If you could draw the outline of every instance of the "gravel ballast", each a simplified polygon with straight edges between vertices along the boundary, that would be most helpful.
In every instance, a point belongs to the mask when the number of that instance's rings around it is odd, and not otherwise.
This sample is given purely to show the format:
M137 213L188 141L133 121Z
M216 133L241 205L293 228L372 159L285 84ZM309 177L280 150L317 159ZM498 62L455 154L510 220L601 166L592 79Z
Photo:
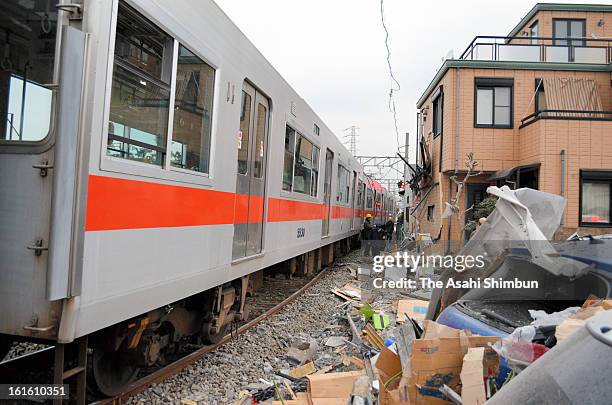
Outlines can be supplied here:
M297 340L308 341L312 339L316 341L317 352L313 359L318 370L341 363L341 352L325 344L331 336L350 338L351 333L341 305L344 301L330 292L332 288L342 286L354 279L346 266L341 264L333 267L326 272L318 282L306 290L303 295L277 313L185 369L180 373L130 399L130 404L145 403L173 403L180 404L183 399L209 405L232 403L241 391L248 390L252 392L267 386L259 380L274 381L277 370L287 372L296 366L289 362L286 355L289 349ZM353 263L351 267L356 267L361 255L356 251L338 260L339 263Z

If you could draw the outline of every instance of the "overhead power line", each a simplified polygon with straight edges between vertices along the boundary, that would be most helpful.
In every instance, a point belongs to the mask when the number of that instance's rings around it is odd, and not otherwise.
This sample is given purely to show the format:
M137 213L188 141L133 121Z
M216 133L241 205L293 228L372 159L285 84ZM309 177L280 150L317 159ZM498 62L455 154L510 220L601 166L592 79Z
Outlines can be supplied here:
M394 93L402 89L394 74L391 62L391 52L389 44L389 39L390 35L385 21L384 4L384 0L380 0L380 13L382 26L385 32L385 45L387 53L387 62L391 83L390 87L388 107L393 116L394 126L396 137L396 141L398 152L400 149L400 140L395 99Z

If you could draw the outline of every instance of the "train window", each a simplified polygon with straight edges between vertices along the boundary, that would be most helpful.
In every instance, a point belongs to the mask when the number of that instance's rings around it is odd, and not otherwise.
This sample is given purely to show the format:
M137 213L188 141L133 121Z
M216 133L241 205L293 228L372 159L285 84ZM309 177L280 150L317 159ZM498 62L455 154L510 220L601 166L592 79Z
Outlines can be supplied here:
M166 151L166 136L168 128L170 89L170 70L173 42L172 38L123 2L119 2L117 22L115 53L111 95L108 135L107 155L163 166Z
M255 148L256 152L254 162L255 163L254 170L254 176L257 178L262 178L264 171L265 142L266 129L267 123L267 108L263 104L259 103L257 109L257 126L255 134L256 138Z
M357 204L357 205L359 208L363 207L364 194L364 190L365 186L360 180L358 184Z
M368 188L367 190L366 203L366 207L371 209L373 206L373 195L372 190Z
M296 142L295 164L293 186L293 191L306 194L311 194L311 184L312 180L311 173L313 165L312 157L313 155L313 144L302 136L299 136Z
M284 164L283 177L283 190L292 191L309 195L316 197L318 191L317 187L318 181L320 149L310 141L287 125L286 127Z
M0 2L0 40L2 52L0 58L0 127L0 141L40 141L49 133L53 98L52 92L46 85L53 83L54 62L56 51L57 11L40 1L4 0Z
M199 172L208 173L211 127L211 121L213 102L214 79L215 73L214 69L208 65L181 44L178 54L172 140L171 161L172 166Z
M296 131L290 127L286 125L285 144L284 160L283 177L283 190L291 191L293 184L293 175L294 157L295 145Z
M310 195L317 197L318 187L318 181L319 167L318 165L320 152L318 146L313 146L313 162L312 173L311 190Z
M336 200L340 202L347 203L349 202L349 196L350 186L349 177L350 175L348 170L342 165L338 165L338 189L337 193Z
M242 94L242 102L239 137L238 142L238 173L243 175L247 173L248 169L248 155L250 135L251 109L251 97L247 92L243 91Z

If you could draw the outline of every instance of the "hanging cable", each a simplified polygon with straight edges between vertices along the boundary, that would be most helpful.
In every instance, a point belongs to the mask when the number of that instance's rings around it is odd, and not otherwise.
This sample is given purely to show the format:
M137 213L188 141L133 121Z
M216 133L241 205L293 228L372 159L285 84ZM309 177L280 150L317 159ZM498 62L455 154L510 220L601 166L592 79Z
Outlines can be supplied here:
M388 107L393 116L395 133L396 135L396 141L398 152L400 149L400 141L397 117L396 105L394 95L394 93L402 89L394 74L391 62L391 53L389 45L389 32L386 25L384 10L384 0L380 0L380 13L382 26L385 32L385 45L387 53L387 62L391 83L389 93L389 98Z

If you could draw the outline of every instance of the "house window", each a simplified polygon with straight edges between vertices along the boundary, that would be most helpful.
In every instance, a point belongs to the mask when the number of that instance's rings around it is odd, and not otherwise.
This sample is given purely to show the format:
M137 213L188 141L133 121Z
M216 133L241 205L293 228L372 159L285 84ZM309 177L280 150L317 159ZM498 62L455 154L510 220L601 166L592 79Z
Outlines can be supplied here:
M513 79L501 79L477 78L475 82L475 127L483 127L512 128L513 120Z
M535 88L536 92L535 101L535 111L538 112L546 110L547 108L545 93L544 83L542 79L535 79Z
M427 208L427 221L433 223L435 222L434 215L435 209L435 205L429 205Z
M532 45L536 45L538 44L539 30L539 25L538 21L536 21L529 27L530 32L531 42Z
M319 148L307 139L290 127L286 125L284 166L283 173L283 190L296 192L313 196L317 195L318 176L319 170L318 166L319 162Z
M586 42L582 38L586 37L586 20L582 19L553 19L553 29L554 45L558 45L565 46L569 45L576 46L584 46ZM579 38L577 39L571 39L573 38Z
M580 209L580 224L585 225L608 226L612 226L611 213L612 175L612 171L581 171Z
M314 134L318 136L320 135L320 129L318 125L316 124L314 124Z
M434 137L442 134L443 124L443 91L441 85L433 98L433 117L432 130Z

